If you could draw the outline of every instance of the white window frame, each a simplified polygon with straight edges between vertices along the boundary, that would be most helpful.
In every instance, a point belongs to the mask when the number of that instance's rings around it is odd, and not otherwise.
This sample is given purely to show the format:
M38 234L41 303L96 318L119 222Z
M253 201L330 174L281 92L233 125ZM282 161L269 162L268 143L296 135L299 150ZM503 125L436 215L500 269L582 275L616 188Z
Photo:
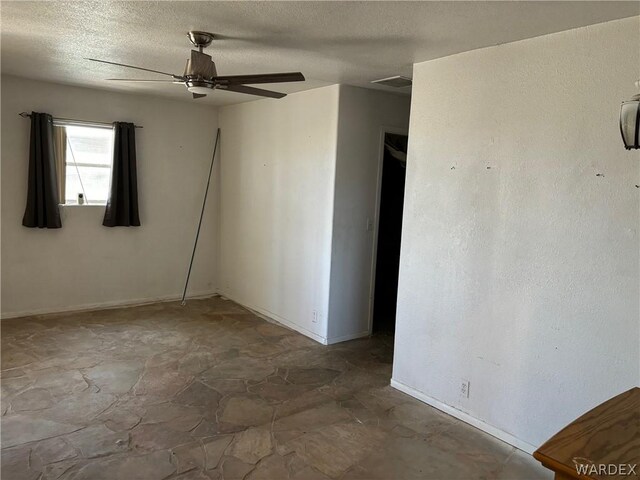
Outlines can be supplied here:
M86 167L91 168L104 168L108 169L110 174L113 166L113 158L114 138L113 126L101 124L96 124L88 122L81 122L70 120L54 120L53 127L62 127L66 129L68 127L78 127L94 129L110 130L112 134L108 156L111 162L98 164L81 162L75 162L73 158L69 159L65 154L65 170L64 174L66 177L66 168ZM64 206L81 207L86 207L105 206L108 198L103 201L90 203L86 200L84 204L74 203L67 203L67 185L65 180L65 191L60 199L60 205ZM67 143L65 146L65 152L67 147L73 151L73 148L68 136L65 136ZM111 179L111 174L108 178ZM77 172L80 179L79 172Z

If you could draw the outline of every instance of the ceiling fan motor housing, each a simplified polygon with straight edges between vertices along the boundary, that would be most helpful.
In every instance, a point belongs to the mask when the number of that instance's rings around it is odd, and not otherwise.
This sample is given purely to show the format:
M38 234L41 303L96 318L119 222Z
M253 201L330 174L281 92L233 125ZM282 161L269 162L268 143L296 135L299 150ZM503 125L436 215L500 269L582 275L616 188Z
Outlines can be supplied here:
M211 56L191 49L191 55L187 62L186 68L183 76L190 79L211 80L217 76L217 70L215 64L212 60Z

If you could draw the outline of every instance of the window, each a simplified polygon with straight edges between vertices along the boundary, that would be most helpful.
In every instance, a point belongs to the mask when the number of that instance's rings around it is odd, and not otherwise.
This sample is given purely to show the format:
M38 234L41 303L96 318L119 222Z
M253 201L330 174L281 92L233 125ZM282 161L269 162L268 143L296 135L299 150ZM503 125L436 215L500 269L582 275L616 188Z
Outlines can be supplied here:
M60 199L64 199L64 204L75 205L83 203L89 205L105 205L108 197L110 182L114 141L113 134L113 129L89 126L63 125L55 126L56 150L58 154L59 180ZM80 202L81 194L85 202Z

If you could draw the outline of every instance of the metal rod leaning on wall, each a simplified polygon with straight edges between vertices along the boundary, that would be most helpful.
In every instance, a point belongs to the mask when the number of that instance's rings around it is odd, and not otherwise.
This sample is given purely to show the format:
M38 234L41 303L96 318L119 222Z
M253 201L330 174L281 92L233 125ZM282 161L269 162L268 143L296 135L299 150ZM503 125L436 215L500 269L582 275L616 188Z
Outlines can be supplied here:
M212 172L220 136L220 128L218 128L212 157L205 192L203 200L201 212L198 225L195 239L191 257L188 270L181 302L182 306L186 305L186 296L191 272L198 241L208 194Z

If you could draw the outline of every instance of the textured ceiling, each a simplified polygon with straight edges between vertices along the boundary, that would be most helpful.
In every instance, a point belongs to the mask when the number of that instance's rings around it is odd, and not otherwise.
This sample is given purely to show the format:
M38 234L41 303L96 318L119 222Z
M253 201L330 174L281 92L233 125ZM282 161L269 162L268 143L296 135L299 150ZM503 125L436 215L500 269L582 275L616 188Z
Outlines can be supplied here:
M399 92L387 87L372 87L368 81L397 74L411 76L412 64L469 50L640 14L640 2L279 2L21 2L3 1L0 5L2 41L1 57L3 73L69 84L170 96L193 102L183 86L168 84L129 84L105 82L104 78L164 78L153 74L89 62L84 57L98 58L181 74L191 47L185 34L189 29L210 31L221 36L206 52L213 56L221 75L302 70L309 81L303 83L263 87L292 92L338 82ZM199 102L221 105L253 100L257 97L226 92L216 92Z

